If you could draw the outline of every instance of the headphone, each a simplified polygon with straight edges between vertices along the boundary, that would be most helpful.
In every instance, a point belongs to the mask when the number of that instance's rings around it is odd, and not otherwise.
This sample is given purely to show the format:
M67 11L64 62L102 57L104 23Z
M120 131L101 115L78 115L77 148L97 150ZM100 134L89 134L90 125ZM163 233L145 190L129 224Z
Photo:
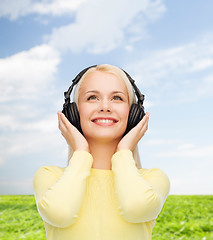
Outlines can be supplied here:
M88 67L83 70L72 80L72 84L67 91L68 92L64 92L65 102L63 105L63 109L62 112L67 118L70 122L73 125L83 134L80 123L80 118L76 103L74 102L70 102L70 96L74 86L79 82L82 77L90 68L95 67L98 65L94 65L89 67ZM126 75L130 82L133 88L138 100L137 103L134 103L131 105L128 117L127 127L124 134L125 135L134 127L135 127L144 116L145 115L143 103L144 99L144 96L140 91L135 84L135 82L127 72L122 69L121 69Z

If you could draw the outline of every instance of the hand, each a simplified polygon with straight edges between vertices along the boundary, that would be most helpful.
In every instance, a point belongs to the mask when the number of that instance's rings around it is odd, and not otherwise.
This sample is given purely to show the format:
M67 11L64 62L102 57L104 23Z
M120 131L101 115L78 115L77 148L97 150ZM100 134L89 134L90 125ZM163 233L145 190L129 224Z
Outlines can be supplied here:
M126 149L133 151L135 148L140 139L143 137L148 128L149 114L148 112L147 112L140 122L133 128L122 138L118 144L117 149L117 151L122 150L128 150Z
M58 111L58 126L67 143L73 150L74 151L80 150L84 150L89 152L89 146L87 141L83 135L79 132L77 128L70 123L66 117L62 112Z

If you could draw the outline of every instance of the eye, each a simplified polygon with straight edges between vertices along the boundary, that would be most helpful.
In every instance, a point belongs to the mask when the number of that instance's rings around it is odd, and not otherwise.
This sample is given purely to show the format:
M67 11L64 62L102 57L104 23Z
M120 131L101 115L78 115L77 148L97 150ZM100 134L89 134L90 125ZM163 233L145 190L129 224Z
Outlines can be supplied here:
M123 101L123 100L120 96L116 95L117 96L113 96L113 100L119 101Z
M87 100L97 100L97 96L93 95L92 95L88 97Z

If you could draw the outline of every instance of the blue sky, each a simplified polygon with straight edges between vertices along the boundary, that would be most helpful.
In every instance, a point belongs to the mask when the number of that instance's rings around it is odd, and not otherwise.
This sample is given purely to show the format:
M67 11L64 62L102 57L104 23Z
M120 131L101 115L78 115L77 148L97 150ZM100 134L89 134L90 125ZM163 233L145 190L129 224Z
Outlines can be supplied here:
M67 158L67 146L58 129L57 116L57 111L62 109L63 101L63 93L69 86L73 78L81 69L94 64L107 63L122 67L135 79L138 86L145 95L145 108L150 114L149 130L139 144L142 166L146 168L159 167L168 174L171 182L171 194L212 194L213 170L213 128L212 124L213 118L212 104L213 100L213 19L212 14L213 2L209 0L204 1L198 0L194 1L132 0L121 1L107 0L54 0L50 1L16 0L0 0L0 7L0 147L0 194L32 194L32 177L36 170L42 165L51 165L66 166Z

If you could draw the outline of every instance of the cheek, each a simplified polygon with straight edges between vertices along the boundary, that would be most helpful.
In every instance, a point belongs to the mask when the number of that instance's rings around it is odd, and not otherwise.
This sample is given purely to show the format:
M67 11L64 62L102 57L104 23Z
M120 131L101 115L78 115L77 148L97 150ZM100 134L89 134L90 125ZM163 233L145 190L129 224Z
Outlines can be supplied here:
M88 123L88 119L89 113L87 108L83 106L81 107L79 107L79 111L80 121L81 127L84 133L85 133L85 129L89 128L87 127Z
M122 117L125 122L127 122L129 114L129 109L130 111L129 106L127 106L121 109L120 110L120 116Z
M85 108L83 104L79 104L78 109L80 117L84 115L87 109L86 106Z
M86 120L91 117L92 113L94 112L94 108L90 105L86 103L82 103L78 105L78 109L81 121Z
M80 119L82 120L86 118L87 115L88 117L89 111L88 113L88 108L83 105L79 106L78 112L79 110Z

